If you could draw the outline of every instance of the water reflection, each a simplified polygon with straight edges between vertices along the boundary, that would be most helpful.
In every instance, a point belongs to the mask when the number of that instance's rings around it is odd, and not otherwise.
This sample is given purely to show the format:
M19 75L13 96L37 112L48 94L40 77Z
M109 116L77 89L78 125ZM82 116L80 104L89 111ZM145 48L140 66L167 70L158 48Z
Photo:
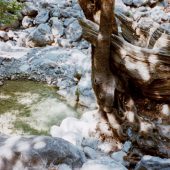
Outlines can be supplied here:
M79 117L81 112L78 112L74 109L66 104L65 102L61 101L56 93L56 89L48 86L44 84L35 82L27 81L7 81L4 86L0 87L0 132L7 134L11 134L15 133L20 134L47 134L51 125L58 124L66 117L70 116L75 117Z

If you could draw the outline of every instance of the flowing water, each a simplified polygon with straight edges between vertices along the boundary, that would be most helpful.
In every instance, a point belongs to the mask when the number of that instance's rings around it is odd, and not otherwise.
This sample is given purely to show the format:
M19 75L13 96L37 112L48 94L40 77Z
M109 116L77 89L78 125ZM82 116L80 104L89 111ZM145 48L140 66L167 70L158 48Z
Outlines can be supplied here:
M65 101L61 100L61 97L56 94L57 89L53 87L50 87L44 84L30 81L20 81L6 81L4 85L0 87L0 132L7 134L36 134L34 135L43 134L48 134L50 127L55 124L59 125L62 120L66 117L70 116L75 117L79 117L80 113L74 108L69 106Z

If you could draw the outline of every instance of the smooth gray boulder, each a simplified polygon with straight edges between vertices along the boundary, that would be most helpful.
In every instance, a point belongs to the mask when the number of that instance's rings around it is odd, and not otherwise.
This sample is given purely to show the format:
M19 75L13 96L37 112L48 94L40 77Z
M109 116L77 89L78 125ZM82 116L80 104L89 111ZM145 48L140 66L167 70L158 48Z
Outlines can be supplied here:
M52 34L50 26L46 23L47 24L41 24L32 32L30 34L27 38L26 41L26 45L30 47L39 47L49 45L52 43L53 43L54 39Z
M144 169L149 170L169 170L170 168L170 159L160 159L162 158L147 155L146 156L145 155L137 165L135 169L136 170L146 170Z
M54 138L46 136L28 136L23 137L19 136L9 137L4 135L0 135L0 170L6 170L4 169L12 170L18 167L19 168L23 167L26 168L39 167L43 166L47 168L51 165L66 164L73 168L76 168L81 167L86 160L84 153L76 147L70 143L62 139L58 138Z

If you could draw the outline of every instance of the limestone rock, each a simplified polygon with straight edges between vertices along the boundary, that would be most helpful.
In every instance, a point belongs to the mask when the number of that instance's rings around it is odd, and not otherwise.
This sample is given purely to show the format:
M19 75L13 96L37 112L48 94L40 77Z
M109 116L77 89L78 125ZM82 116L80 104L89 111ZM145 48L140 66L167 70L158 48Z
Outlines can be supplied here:
M27 46L31 47L46 46L47 44L51 44L53 41L54 40L53 37L50 26L47 24L40 24L34 31L30 33L31 34L27 37L26 44Z

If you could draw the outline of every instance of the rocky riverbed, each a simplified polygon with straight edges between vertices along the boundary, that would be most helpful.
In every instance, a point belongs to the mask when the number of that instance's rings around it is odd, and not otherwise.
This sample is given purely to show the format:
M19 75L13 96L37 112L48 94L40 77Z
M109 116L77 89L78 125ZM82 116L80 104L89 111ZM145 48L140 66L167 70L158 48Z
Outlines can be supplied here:
M85 17L76 0L43 0L39 1L33 0L22 0L25 5L21 13L21 17L13 29L1 25L0 38L0 85L3 85L7 79L17 80L18 79L26 79L44 82L57 88L57 94L64 98L72 106L76 104L84 107L89 110L97 108L91 85L91 45L81 38L82 31L77 19ZM68 117L62 121L60 125L56 123L51 127L50 132L51 137L36 136L30 137L24 137L16 136L12 137L4 135L0 135L0 142L2 151L0 154L0 170L10 169L11 170L27 169L70 170L89 170L93 169L100 170L126 170L129 166L129 162L124 160L132 146L131 142L127 141L123 144L119 143L113 136L108 124L95 110L84 114L80 119ZM116 0L116 13L123 13L134 21L144 30L148 29L153 24L158 27L161 26L169 30L170 15L169 10L169 0L162 1L154 0ZM138 164L132 168L137 170L146 169L170 169L170 159L164 159L145 155ZM146 42L141 40L140 46L146 46ZM0 107L0 114L2 111L2 107ZM1 93L1 98L4 97Z

